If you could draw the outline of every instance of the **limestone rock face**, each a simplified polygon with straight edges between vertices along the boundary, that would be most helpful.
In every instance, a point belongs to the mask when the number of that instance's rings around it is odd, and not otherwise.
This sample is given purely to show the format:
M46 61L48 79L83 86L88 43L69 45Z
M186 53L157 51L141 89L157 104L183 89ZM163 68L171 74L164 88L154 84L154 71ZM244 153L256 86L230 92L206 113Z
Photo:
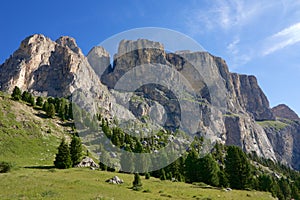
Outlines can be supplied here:
M101 76L101 81L110 88L114 88L120 79L127 73L132 72L137 77L152 76L147 69L154 66L147 64L154 64L162 72L167 68L172 69L164 77L160 77L160 74L155 74L159 79L150 79L158 82L162 78L167 86L173 85L172 80L178 80L176 72L180 72L189 83L195 93L194 97L186 96L181 97L187 99L191 98L189 101L197 101L200 106L198 111L185 106L180 105L176 95L163 86L159 85L151 84L138 88L137 93L140 97L129 103L129 109L136 117L141 119L144 116L151 116L150 109L153 100L161 105L159 113L164 113L165 118L163 126L168 129L175 130L180 126L181 111L185 110L192 116L189 120L198 116L195 121L200 124L195 124L191 123L191 127L199 126L198 132L201 134L210 135L210 138L222 141L227 144L233 144L242 147L245 151L250 152L255 151L259 155L275 160L276 158L273 148L264 129L255 122L255 120L273 120L274 117L269 107L269 103L266 97L260 88L255 77L230 73L225 61L206 52L197 52L183 51L175 53L166 53L161 44L145 40L140 40L136 41L120 41L118 53L114 57L114 63L113 68L109 67ZM134 80L129 80L125 83L129 85L136 84ZM141 66L144 66L141 71L134 71ZM193 98L197 96L197 100Z
M264 129L271 143L271 144L274 148L275 155L280 162L298 170L300 169L300 125L299 121L282 121L283 125L283 126L279 128L271 126L264 126Z
M75 41L75 39L65 36L60 38L55 42L48 38L42 35L33 35L26 38L21 44L18 50L15 51L13 55L2 64L0 68L0 86L1 90L11 92L15 86L19 86L22 90L26 90L36 95L59 97L69 97L75 90L79 89L85 93L92 94L92 98L96 98L99 102L101 107L109 112L111 106L110 103L110 95L106 87L102 85L94 71L91 67L87 59L82 53Z
M275 116L280 118L284 118L292 120L299 120L299 118L297 114L286 105L285 104L281 104L279 105L278 105L272 108L272 111Z
M110 68L110 55L103 47L97 46L91 49L87 57L90 64L91 65L98 76L99 77L101 77L105 69Z
M0 84L1 90L7 91L11 92L15 85L19 86L20 88L24 90L31 86L34 82L33 77L33 72L41 66L46 66L50 64L49 57L51 56L51 52L55 50L55 42L54 42L42 35L34 35L27 38L21 42L19 49L15 51L13 55L2 64L0 68Z
M231 74L232 81L236 95L237 99L242 107L249 113L251 113L255 120L273 120L275 119L271 110L269 107L269 103L268 100L261 89L258 85L256 77L252 76L233 74Z

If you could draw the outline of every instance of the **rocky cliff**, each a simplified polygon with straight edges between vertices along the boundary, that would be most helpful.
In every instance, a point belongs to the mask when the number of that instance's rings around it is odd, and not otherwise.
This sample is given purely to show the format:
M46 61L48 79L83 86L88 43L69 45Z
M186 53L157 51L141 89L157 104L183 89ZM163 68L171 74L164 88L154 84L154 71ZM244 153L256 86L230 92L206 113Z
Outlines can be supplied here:
M293 120L299 120L299 118L297 114L291 109L288 106L284 104L279 104L281 105L278 105L272 108L272 111L275 117L288 119Z
M34 35L25 39L11 57L0 66L0 86L2 90L11 92L16 85L37 95L60 97L67 97L79 89L85 91L89 94L88 99L97 99L98 105L107 116L122 119L133 119L145 124L149 123L156 127L163 127L174 131L184 123L189 125L197 134L208 135L211 139L220 141L224 143L238 145L248 152L255 152L260 156L280 161L298 169L300 168L299 125L294 114L284 106L270 109L268 100L254 76L242 75L230 72L225 61L206 52L196 52L184 51L172 53L167 53L161 43L141 39L136 41L124 40L120 42L117 54L113 56L114 63L110 64L111 56L103 47L93 47L86 58L72 37L61 37L55 42L42 35ZM134 88L133 95L121 87L134 85L141 82L147 84ZM181 77L190 83L186 85L177 84ZM131 73L135 74L136 79L125 78ZM275 117L287 118L287 120L276 121ZM188 116L186 121L182 116L183 112ZM150 71L151 66L159 71ZM198 105L195 109L187 105ZM176 89L184 92L176 93ZM119 86L119 79L123 81ZM171 90L175 88L175 92Z
M256 121L275 119L269 106L269 102L259 86L255 77L230 73L225 61L206 52L195 52L183 51L179 53L166 53L161 44L145 40L139 40L137 41L124 41L120 42L119 51L114 57L113 67L108 67L101 76L101 81L111 89L115 88L117 83L121 77L137 68L142 68L141 73L133 78L145 76L145 73L149 73L147 69L149 63L169 68L171 72L162 77L158 74L154 75L164 80L164 84L168 86L173 85L172 80L178 79L175 72L180 72L190 83L196 94L197 100L191 98L190 101L197 101L200 105L199 111L186 109L193 116L199 116L198 124L193 124L193 126L199 126L198 133L204 135L208 135L212 139L216 139L228 144L240 145L245 151L250 152L255 151L259 155L276 160L274 149L269 140L265 131ZM157 85L148 85L141 88L137 91L140 96L148 99L132 103L130 108L137 118L144 116L150 115L149 111L153 100L163 105L167 118L163 127L171 129L177 129L180 124L180 110L177 102L167 89ZM132 79L126 82L130 85L135 83ZM154 74L146 74L146 79ZM192 97L188 95L182 98L188 99Z
M1 90L11 92L15 86L32 93L36 95L58 97L69 97L75 91L79 89L86 93L93 94L92 98L98 99L101 107L109 113L110 107L110 95L106 87L102 85L94 71L91 67L87 59L83 54L73 38L69 37L62 37L54 41L40 34L36 34L28 37L22 41L19 48L0 67L0 86Z

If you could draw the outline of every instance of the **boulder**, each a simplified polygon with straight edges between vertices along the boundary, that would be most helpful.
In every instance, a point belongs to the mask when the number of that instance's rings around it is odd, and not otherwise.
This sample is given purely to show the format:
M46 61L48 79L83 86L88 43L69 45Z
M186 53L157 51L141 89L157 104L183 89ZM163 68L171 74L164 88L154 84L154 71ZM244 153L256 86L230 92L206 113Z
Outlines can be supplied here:
M125 182L117 176L115 176L105 181L111 184L121 184Z
M84 157L80 163L75 166L78 167L89 167L92 168L90 169L99 168L99 165L95 162L94 161L92 158L88 157Z

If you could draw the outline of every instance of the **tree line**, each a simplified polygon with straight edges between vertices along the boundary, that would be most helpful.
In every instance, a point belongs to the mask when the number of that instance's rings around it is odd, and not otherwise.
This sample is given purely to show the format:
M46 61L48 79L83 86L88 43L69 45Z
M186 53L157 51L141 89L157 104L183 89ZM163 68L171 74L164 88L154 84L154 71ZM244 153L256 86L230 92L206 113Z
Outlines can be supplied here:
M51 97L45 98L39 96L35 97L30 93L28 91L24 91L22 92L20 88L16 86L15 87L11 95L13 100L18 101L22 100L23 101L27 103L31 106L35 106L40 108L45 112L48 117L52 118L56 115L63 121L68 119L72 120L73 118L73 112L72 110L73 104L68 101L67 99L63 98L55 98Z

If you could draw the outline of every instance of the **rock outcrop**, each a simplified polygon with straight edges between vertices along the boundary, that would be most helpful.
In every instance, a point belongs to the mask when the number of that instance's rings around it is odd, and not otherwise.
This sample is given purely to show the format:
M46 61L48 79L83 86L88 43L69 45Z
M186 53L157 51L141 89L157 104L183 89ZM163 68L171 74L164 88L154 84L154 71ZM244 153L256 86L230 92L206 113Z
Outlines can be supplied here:
M113 184L122 184L125 182L117 176L115 176L105 181L108 183Z
M77 167L88 167L99 168L99 165L91 158L86 156L86 157L83 158L80 163L75 166Z
M255 77L230 73L225 61L206 52L198 52L182 51L178 53L166 53L162 45L157 43L146 40L139 40L137 41L120 41L118 53L114 57L114 63L113 67L108 67L100 77L103 84L107 85L109 89L114 89L120 79L131 71L135 75L125 83L129 85L136 84L135 80L142 76L146 80L149 76L153 76L148 69L154 65L163 72L165 68L170 68L170 72L166 73L163 78L158 74L153 74L159 78L150 80L160 81L157 79L164 79L164 83L168 86L173 85L172 80L177 80L176 72L182 74L191 84L201 105L199 111L191 110L187 107L181 109L187 110L194 117L199 116L199 126L198 133L208 135L212 138L220 140L229 145L238 145L248 152L255 151L259 156L263 156L271 159L276 160L275 153L266 133L262 127L254 121L271 120L275 119L269 105L268 100L259 86ZM149 108L153 103L152 99L163 106L166 118L163 125L166 129L176 130L180 125L180 120L181 110L175 95L165 87L158 84L151 84L139 88L136 91L140 98L130 101L129 108L136 117L141 119L144 116L150 116ZM186 96L182 97L187 99L192 97ZM138 68L142 69L140 71L134 70ZM191 126L196 126L196 124L191 124Z
M283 118L293 120L299 120L299 118L297 114L291 109L286 105L284 104L280 104L272 108L272 111L274 115L275 116L279 118Z
M278 161L282 163L298 170L300 169L300 122L298 121L282 120L284 121L274 121L273 124L263 124L263 127L268 137L271 144L274 148L275 155ZM280 124L276 126L275 126L274 122Z
M3 63L0 67L0 89L6 91L11 92L15 86L39 96L68 97L72 95L74 91L79 89L86 94L92 94L91 98L97 99L101 107L108 112L111 110L111 104L110 95L105 85L102 85L94 71L91 67L87 59L83 54L73 38L64 36L60 38L55 42L48 38L39 34L28 36L25 40L23 40L19 48L14 52L12 56Z

